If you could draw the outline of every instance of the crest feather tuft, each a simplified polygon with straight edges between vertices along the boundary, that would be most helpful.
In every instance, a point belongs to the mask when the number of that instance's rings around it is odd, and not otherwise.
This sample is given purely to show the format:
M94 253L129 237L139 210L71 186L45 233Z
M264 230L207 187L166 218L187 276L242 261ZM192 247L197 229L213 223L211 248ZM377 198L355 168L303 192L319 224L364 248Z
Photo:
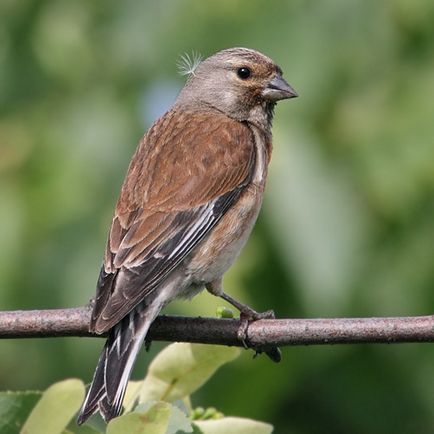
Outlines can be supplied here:
M196 51L192 51L191 54L186 52L180 56L178 62L177 60L177 65L178 71L181 75L190 77L195 75L195 71L202 60L202 56Z

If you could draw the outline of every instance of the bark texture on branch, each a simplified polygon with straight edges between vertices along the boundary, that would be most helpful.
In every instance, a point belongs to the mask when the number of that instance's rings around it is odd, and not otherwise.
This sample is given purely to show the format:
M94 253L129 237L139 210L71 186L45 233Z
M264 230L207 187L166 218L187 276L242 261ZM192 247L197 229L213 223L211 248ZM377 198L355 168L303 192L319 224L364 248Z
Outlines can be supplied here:
M434 342L434 316L421 316L417 317L355 318L282 319L265 319L250 323L247 334L249 346L264 349L270 346L306 345L323 344ZM88 332L91 311L89 306L84 307L50 310L8 311L0 312L0 338L25 338L75 336L84 337L94 337L99 336ZM151 340L191 342L224 345L243 346L236 336L240 323L237 319L198 318L167 316L161 316L156 319L151 328L149 336Z

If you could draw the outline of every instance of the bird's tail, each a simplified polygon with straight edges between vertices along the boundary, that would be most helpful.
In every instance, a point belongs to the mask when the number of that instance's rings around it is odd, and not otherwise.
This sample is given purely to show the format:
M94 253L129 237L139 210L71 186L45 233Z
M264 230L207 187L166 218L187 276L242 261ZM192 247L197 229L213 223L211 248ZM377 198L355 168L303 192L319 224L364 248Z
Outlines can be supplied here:
M148 306L139 306L109 331L109 335L98 362L91 385L77 417L77 422L80 426L93 414L99 410L104 419L108 421L119 415L122 409L122 404L125 392L135 360L152 322L157 315L160 309L153 309Z

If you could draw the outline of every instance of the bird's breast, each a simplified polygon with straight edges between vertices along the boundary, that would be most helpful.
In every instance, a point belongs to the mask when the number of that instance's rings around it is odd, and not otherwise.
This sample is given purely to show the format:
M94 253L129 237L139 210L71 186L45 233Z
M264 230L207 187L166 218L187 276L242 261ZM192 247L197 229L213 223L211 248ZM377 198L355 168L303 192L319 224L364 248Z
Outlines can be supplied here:
M226 213L217 225L185 261L187 273L191 276L193 282L200 283L207 283L221 277L235 261L250 235L261 208L271 150L271 138L267 136L258 128L252 126L251 130L253 135L255 147L255 163L252 169L249 185L245 187L238 200Z
M201 243L192 253L186 261L187 272L195 283L208 283L222 276L235 261L248 238L256 221L262 202L263 189L252 183L242 194L237 202L223 217L214 229Z

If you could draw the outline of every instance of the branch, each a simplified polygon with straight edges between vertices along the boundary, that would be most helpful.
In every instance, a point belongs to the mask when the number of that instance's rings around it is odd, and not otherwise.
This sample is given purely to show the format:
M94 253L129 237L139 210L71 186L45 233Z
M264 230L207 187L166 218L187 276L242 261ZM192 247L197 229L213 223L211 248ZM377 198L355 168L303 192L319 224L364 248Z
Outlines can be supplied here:
M434 316L421 316L417 317L355 318L283 319L265 319L250 323L247 334L250 347L264 349L273 346L328 344L434 342ZM91 308L87 306L77 308L46 310L18 311L0 311L0 338L25 338L70 336L89 337L100 336L88 332ZM151 340L168 341L177 341L238 346L243 345L237 338L237 333L240 322L236 319L196 318L169 316L160 316L154 321L149 334Z

